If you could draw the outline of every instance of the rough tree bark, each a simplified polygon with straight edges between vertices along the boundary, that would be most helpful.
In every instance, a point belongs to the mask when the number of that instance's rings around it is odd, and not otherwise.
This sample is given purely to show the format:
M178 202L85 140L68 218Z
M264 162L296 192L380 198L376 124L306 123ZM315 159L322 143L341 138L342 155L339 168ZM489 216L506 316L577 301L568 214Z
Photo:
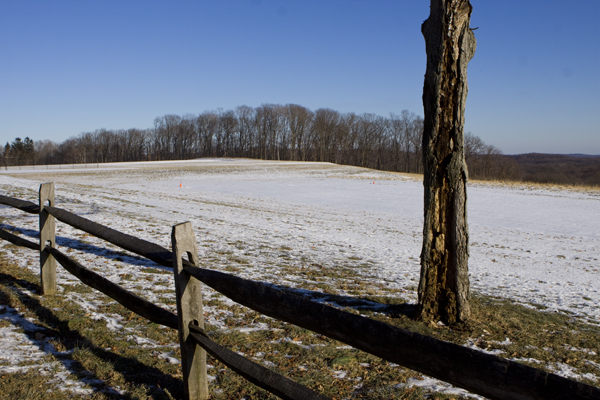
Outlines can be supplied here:
M427 322L443 321L449 325L470 318L468 266L468 238L466 204L466 192L467 170L464 158L464 113L467 94L467 66L475 52L476 40L469 26L472 7L468 0L431 0L430 15L421 27L426 43L427 63L423 93L424 115L423 155L424 175L424 233L421 257L421 273L419 287L419 304L416 317Z

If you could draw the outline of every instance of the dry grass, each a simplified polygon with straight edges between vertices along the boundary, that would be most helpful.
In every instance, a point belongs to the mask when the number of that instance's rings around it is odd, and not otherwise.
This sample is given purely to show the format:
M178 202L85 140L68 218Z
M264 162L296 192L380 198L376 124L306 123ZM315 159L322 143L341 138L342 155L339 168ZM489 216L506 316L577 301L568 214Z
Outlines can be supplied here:
M71 379L96 378L101 382L91 386L95 391L89 398L99 399L112 398L111 388L119 388L125 392L120 398L161 399L182 398L180 365L171 364L157 356L156 352L177 352L176 332L151 324L103 296L105 313L119 315L125 319L127 328L133 328L139 336L151 339L165 347L150 350L134 346L125 338L107 329L103 321L96 321L76 303L65 299L67 293L88 293L92 290L82 285L65 288L66 292L60 295L43 297L33 294L38 292L37 277L31 272L1 261L0 303L18 308L25 316L36 320L58 351L73 350L67 357L72 364ZM209 333L216 342L335 399L349 398L372 399L421 399L425 394L423 390L401 386L409 378L418 378L419 374L309 331L265 317L242 306L227 304L214 296L205 304L229 313L225 321L226 330L208 326ZM550 369L558 363L570 366L580 373L596 373L594 363L600 364L599 327L579 322L564 314L548 313L488 297L474 297L473 302L474 318L463 326L433 328L407 317L406 307L392 291L374 291L373 296L363 295L363 300L341 304L348 309L413 331L461 344L469 343L484 350L503 350L503 357L519 359L534 366ZM213 399L266 399L275 397L245 381L229 369L209 357L209 374L215 378L210 385ZM43 397L48 399L79 398L68 392L61 392L49 382L51 376L36 374L32 368L25 374L3 374L0 383L0 393L8 399L34 398L41 387L51 389L51 394ZM363 301L380 302L388 307L382 312L372 312L360 307ZM243 332L239 329L263 323L268 329ZM443 399L451 396L436 394L430 398ZM61 361L52 355L53 361ZM536 359L538 363L526 359Z
M565 190L569 190L582 193L589 193L600 194L600 186L594 185L565 184L543 183L538 183L522 181L498 180L487 180L469 179L469 183L500 186L515 188L526 190L538 189L560 191Z
M178 357L176 332L149 323L102 295L93 294L102 304L97 312L110 316L119 316L125 321L124 325L141 337L153 340L159 346L148 350L127 339L127 333L110 331L103 320L97 320L76 302L68 299L69 294L91 295L93 291L84 285L64 286L65 292L56 296L39 296L38 278L35 274L5 262L0 253L0 302L17 308L44 329L44 334L59 352L72 351L63 356L47 355L43 362L70 363L70 379L82 381L91 377L99 381L86 385L95 391L90 395L82 396L60 390L52 380L53 376L38 374L35 367L25 373L1 374L0 383L0 399L43 398L51 399L80 398L170 399L183 397L180 367L160 357L161 352ZM518 305L502 299L479 296L473 298L474 317L469 323L450 328L427 326L411 319L401 298L402 291L381 286L376 279L364 279L357 271L371 268L359 257L349 256L347 262L328 269L309 257L293 263L289 256L290 247L267 248L269 252L278 254L277 260L265 266L270 281L277 281L278 277L288 275L296 278L297 288L331 293L330 299L350 311L443 340L474 346L487 351L503 351L500 355L552 371L559 366L566 366L579 374L599 375L600 351L598 341L599 327L573 319L570 315L546 312ZM224 325L207 327L213 340L332 398L389 399L422 399L426 393L422 389L405 388L402 384L411 378L419 379L419 374L298 327L270 319L239 305L233 305L218 295L207 296L206 307L227 316L218 320ZM275 397L242 379L228 368L209 357L212 399L262 399ZM228 250L207 252L205 261L228 271L242 274L261 249L241 255ZM503 185L529 189L576 190L596 192L600 189L510 182L472 181L477 185ZM359 178L364 171L383 174L374 180L406 178L422 181L422 174L386 173L357 168L339 178ZM12 188L8 195L37 202L36 190ZM166 285L158 300L173 307L172 288ZM386 306L376 313L365 306L365 301L380 303ZM161 269L143 269L148 277L168 273ZM321 165L320 169L335 172L338 165ZM209 166L213 173L223 173L225 166ZM181 169L178 165L173 170L194 173L198 168ZM432 399L452 398L447 395L433 394ZM335 296L341 290L355 298ZM258 325L265 326L259 330L241 331ZM149 283L143 280L139 286L142 292ZM135 275L123 274L120 279L129 280ZM113 388L119 388L124 394L115 396ZM8 326L8 321L0 320L0 328ZM294 165L281 163L281 167L300 168ZM39 174L40 179L48 180L48 175ZM244 249L248 246L241 241L238 247ZM314 297L323 298L323 293L315 293ZM583 377L583 382L598 384ZM91 176L98 172L82 172ZM363 175L363 179L374 179Z
M349 257L349 267L327 268L304 259L299 263L287 262L285 257L290 248L280 247L278 264L267 267L279 274L297 277L299 289L318 290L332 294L331 300L348 310L410 330L463 345L467 343L486 351L501 350L499 355L550 370L560 365L571 367L578 374L597 374L600 363L599 328L574 319L570 315L545 312L515 304L501 299L479 296L473 298L474 317L469 323L453 327L431 327L410 319L402 302L400 289L387 288L370 279L360 279L352 267L362 259ZM15 307L45 329L45 334L58 351L73 350L65 359L72 363L71 378L80 380L92 376L102 382L89 386L95 390L91 398L112 398L111 388L119 388L127 394L119 398L161 399L182 398L181 373L178 365L169 363L156 353L171 352L177 357L177 333L149 323L102 295L96 295L104 304L100 310L107 315L118 315L126 321L125 327L135 331L138 336L154 340L160 347L149 350L134 345L121 334L108 330L104 321L95 320L78 303L65 298L70 293L88 294L92 290L83 285L65 286L65 293L55 296L39 297L38 277L32 273L5 262L0 254L0 303ZM409 378L418 378L419 374L300 328L267 318L247 308L221 301L218 295L208 296L207 305L226 313L223 329L209 326L210 335L217 343L244 354L249 358L335 399L349 398L372 399L421 399L425 393L421 389L406 388L402 385ZM237 399L244 397L255 399L274 398L209 357L212 395L216 399ZM0 398L34 398L40 387L50 388L51 394L43 398L56 399L78 397L68 392L62 392L50 382L50 376L33 373L33 369L24 374L1 374ZM207 253L205 262L223 265L223 269L234 272L243 272L253 255L239 256L230 251ZM374 312L364 307L365 300L386 305L382 311ZM334 296L340 289L356 298L344 300ZM266 328L245 333L239 330L263 323ZM148 275L166 273L158 269L145 269ZM450 396L435 394L431 398L444 399ZM172 298L166 296L163 301L170 304ZM597 382L583 378L586 383L593 384ZM60 362L59 358L49 355L52 360ZM322 298L322 292L313 294Z
M3 373L0 382L0 393L8 399L31 398L57 399L76 398L108 399L117 397L125 399L170 399L165 389L181 398L181 386L178 367L153 355L153 350L174 351L170 343L177 342L176 332L163 329L136 316L121 306L104 297L106 313L113 313L126 317L127 325L146 337L153 338L165 343L165 347L151 350L143 349L108 329L102 321L96 321L78 304L65 298L69 292L86 293L92 289L82 285L66 287L63 294L51 296L39 296L38 278L29 271L8 263L0 256L0 303L16 309L25 317L35 321L46 341L62 354L48 354L43 361L47 364L68 365L69 380L85 379L91 383L83 386L93 390L92 395L79 396L70 391L63 392L60 383L50 383L55 376L40 374L34 367L23 373ZM35 340L35 333L24 331L31 340ZM126 395L116 395L115 388L125 391ZM41 397L31 396L35 392L42 393ZM45 388L40 392L39 387Z

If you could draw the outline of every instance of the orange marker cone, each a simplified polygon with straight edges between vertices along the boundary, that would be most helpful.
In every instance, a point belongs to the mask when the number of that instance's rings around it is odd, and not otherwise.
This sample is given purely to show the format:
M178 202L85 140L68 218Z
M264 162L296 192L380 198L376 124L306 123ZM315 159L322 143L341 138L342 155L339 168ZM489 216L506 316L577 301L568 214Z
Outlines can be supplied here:
M180 187L182 187L182 183L180 183Z

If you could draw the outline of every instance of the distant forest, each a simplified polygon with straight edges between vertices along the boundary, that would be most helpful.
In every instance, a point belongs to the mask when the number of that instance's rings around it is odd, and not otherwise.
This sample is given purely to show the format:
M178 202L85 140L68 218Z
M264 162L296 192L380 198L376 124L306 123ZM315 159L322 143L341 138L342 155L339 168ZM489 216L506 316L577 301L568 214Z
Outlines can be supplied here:
M600 186L600 155L594 156L578 154L568 155L531 153L525 154L505 156L517 162L520 168L522 181L529 182Z
M179 160L206 157L239 157L272 160L321 161L399 172L422 173L422 152L423 118L407 110L386 117L370 114L341 113L325 107L313 112L303 106L292 104L283 105L265 104L255 108L241 106L231 110L206 111L198 115L165 115L154 120L154 125L151 129L103 130L82 133L59 144L49 140L34 141L29 138L17 138L0 149L0 161L4 166L99 163L137 161ZM485 143L477 136L467 133L465 137L465 157L468 165L469 177L473 179L519 181L581 185L600 185L600 156L592 157L541 154L505 155L496 147Z

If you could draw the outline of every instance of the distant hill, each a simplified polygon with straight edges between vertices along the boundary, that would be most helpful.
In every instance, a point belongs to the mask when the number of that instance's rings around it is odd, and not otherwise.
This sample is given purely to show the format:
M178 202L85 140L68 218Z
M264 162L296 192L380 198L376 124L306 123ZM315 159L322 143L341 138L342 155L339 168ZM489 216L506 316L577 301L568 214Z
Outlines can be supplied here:
M504 156L515 161L519 166L521 173L521 179L525 181L541 183L550 183L584 185L600 185L600 155L570 154L568 155L556 154L527 153L529 154L509 155Z
M600 155L594 155L582 154L579 153L575 154L566 154L566 156L576 157L587 158L591 158L600 157Z

